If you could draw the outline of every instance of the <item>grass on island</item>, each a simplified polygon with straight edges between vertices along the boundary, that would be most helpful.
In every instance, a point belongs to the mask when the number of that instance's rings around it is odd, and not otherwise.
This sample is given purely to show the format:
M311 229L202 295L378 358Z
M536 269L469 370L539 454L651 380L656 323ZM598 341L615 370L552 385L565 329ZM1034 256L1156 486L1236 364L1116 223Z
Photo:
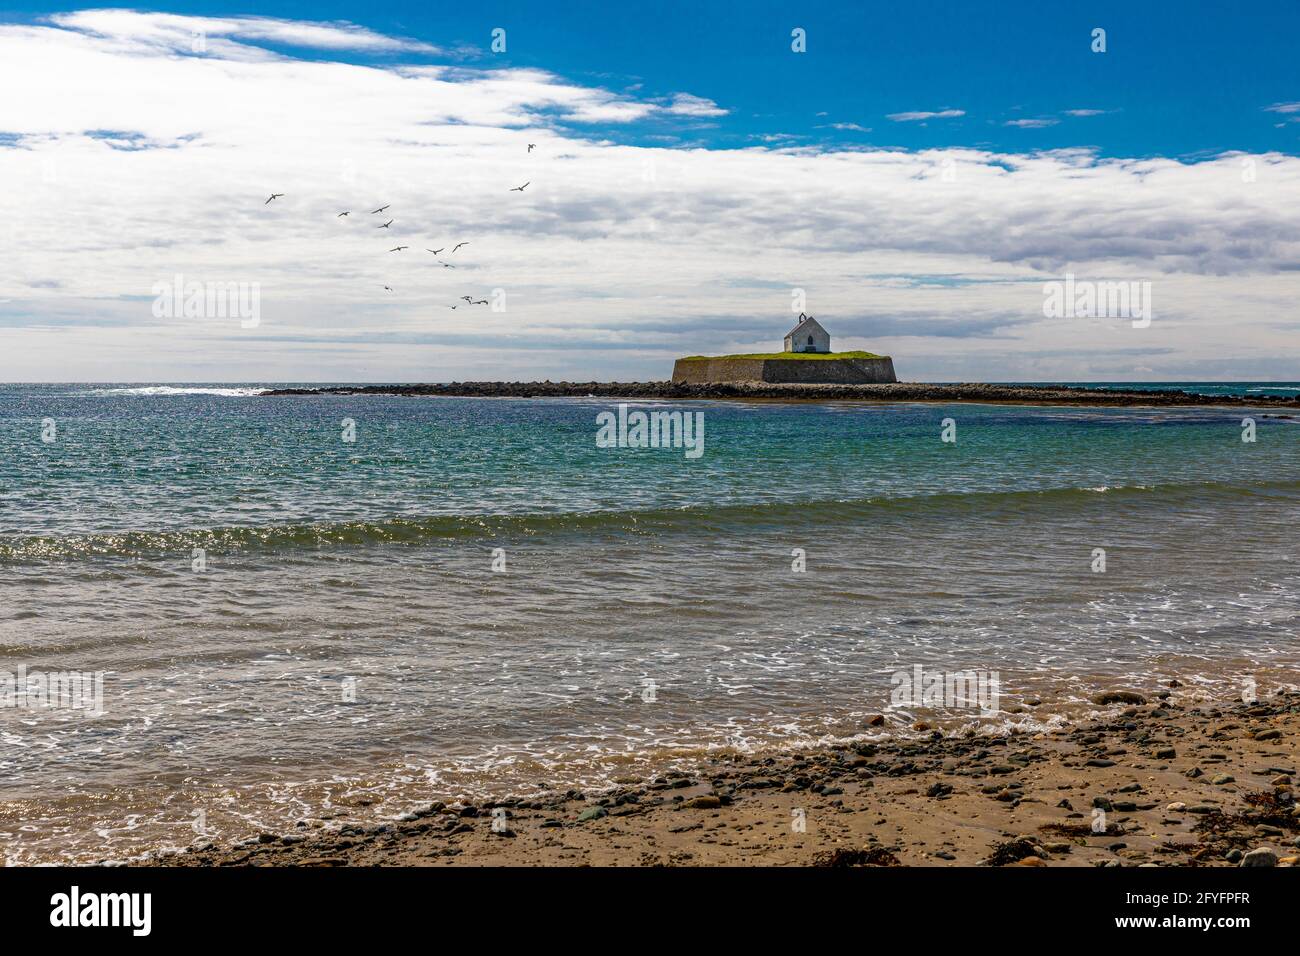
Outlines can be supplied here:
M774 353L740 354L713 356L691 356L685 357L680 360L726 360L735 359L758 360L796 360L809 361L843 359L877 359L887 357L865 351L848 351L850 352L828 353L786 352Z

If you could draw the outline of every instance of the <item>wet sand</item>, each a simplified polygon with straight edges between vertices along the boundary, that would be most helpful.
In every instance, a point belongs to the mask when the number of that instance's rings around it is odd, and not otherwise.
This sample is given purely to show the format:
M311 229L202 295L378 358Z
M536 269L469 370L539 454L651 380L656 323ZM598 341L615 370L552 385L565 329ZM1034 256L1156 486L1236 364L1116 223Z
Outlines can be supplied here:
M715 400L719 399L800 401L910 402L1137 407L1203 406L1288 408L1300 410L1300 395L1289 398L1274 396L1253 397L1200 395L1181 391L1118 391L1069 386L1018 386L976 383L954 384L898 383L859 385L806 385L751 382L696 384L672 382L612 383L545 382L488 382L370 385L274 389L263 396L324 395L396 395L416 397L602 397L632 399Z
M571 790L546 797L424 806L393 822L368 826L305 818L288 834L265 833L233 847L203 844L149 862L175 866L413 866L446 865L515 866L845 866L1143 866L1296 865L1300 847L1300 817L1293 799L1300 717L1300 691L1282 690L1251 703L1198 701L1173 680L1169 686L1123 691L1128 699L1098 698L1108 716L1044 733L947 734L917 723L910 738L886 737L800 753L720 754L695 768L590 794ZM873 737L873 718L862 732Z

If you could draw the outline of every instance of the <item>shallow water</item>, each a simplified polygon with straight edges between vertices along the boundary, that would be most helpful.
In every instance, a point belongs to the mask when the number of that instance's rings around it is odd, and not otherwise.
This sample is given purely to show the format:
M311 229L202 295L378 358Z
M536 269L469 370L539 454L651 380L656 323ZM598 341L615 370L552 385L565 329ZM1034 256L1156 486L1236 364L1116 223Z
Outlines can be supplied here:
M790 745L861 732L863 716L882 712L902 728L916 719L1004 723L1032 718L1006 711L1032 695L1047 701L1032 720L1083 708L1098 687L1147 686L1172 676L1219 697L1297 680L1300 582L1292 546L1300 507L1300 430L1293 419L1256 415L1257 442L1242 442L1241 411L836 404L644 403L638 406L703 412L706 453L692 461L679 449L597 449L595 415L618 406L609 400L258 397L250 386L172 387L0 386L0 670L104 672L102 717L62 708L0 708L0 839L10 861L116 858L207 837L230 840L324 812L393 815L419 802L461 794L600 784L711 748ZM890 708L893 674L914 668L997 671L1004 710ZM956 444L939 441L943 418L956 420ZM344 418L355 421L355 442L342 441Z

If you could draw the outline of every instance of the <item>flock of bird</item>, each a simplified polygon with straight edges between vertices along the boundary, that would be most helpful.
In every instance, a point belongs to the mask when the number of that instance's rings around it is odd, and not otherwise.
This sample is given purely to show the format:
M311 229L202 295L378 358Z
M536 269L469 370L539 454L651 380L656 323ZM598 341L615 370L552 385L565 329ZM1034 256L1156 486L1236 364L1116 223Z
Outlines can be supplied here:
M465 304L478 305L489 305L489 299L475 299L471 296L464 295L459 297ZM370 212L370 215L382 215L389 209L391 204L386 204ZM286 193L273 193L264 201L264 206L277 199L284 197ZM449 255L468 245L470 241L460 241L453 246ZM389 253L397 253L409 249L409 245L398 245L388 250ZM381 229L389 229L396 220L391 218L375 227ZM523 192L532 182L527 181L522 185L509 189L510 192ZM437 256L445 250L446 246L435 249L425 247L425 251ZM351 216L351 210L346 210L337 214L336 218L342 218ZM439 265L445 268L457 268L448 262L439 259ZM531 153L537 145L529 142L526 152ZM390 293L394 291L390 286L384 284L383 288ZM461 303L448 306L453 310L458 309Z

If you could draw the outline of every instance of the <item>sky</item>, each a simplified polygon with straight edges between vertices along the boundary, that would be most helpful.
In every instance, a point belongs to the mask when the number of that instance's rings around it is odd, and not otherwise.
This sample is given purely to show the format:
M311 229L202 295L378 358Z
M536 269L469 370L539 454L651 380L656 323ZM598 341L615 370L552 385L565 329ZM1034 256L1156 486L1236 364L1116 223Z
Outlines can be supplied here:
M1292 3L918 3L405 4L261 3L256 11L203 2L149 10L56 7L0 11L0 285L0 381L241 382L666 379L677 356L775 350L802 309L830 330L834 350L865 349L893 356L900 379L924 381L1300 380L1300 71L1294 65L1300 6ZM1135 282L1149 294L1150 322L1117 315L1045 315L1048 287L1069 275L1080 283ZM194 290L237 290L256 315L165 308Z

